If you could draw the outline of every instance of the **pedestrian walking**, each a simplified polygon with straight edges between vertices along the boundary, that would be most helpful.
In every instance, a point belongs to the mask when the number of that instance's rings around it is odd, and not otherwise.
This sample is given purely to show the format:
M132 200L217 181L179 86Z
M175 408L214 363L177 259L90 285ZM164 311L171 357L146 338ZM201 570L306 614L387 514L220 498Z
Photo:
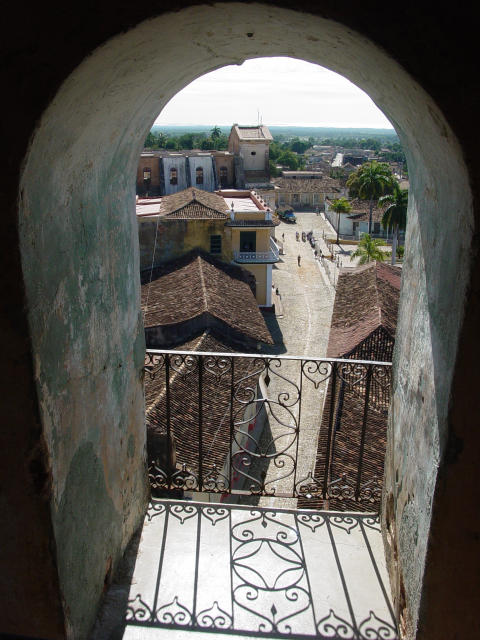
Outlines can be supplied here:
M298 263L299 268L301 265L301 257L302 256L298 255L297 259Z
M283 232L282 235L282 241L285 241L285 236Z
M299 241L299 233L297 230L296 235L296 240Z
M315 248L314 254L315 260L316 260L318 256L318 252Z

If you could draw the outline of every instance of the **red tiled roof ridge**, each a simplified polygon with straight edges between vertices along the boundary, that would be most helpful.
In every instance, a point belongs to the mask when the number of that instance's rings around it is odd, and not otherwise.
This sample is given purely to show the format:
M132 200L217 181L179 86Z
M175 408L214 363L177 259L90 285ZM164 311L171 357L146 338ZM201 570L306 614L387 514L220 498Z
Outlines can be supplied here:
M252 340L273 344L273 340L256 301L249 283L250 274L245 270L237 266L224 263L197 249L156 269L154 278L142 285L142 309L146 303L147 294L150 290L148 309L145 310L145 328L158 326L171 327L205 314L227 325L233 330Z
M327 351L328 357L340 357L348 353L367 338L372 332L381 327L394 339L396 327L396 317L398 310L398 295L400 287L400 269L387 264L376 262L371 262L357 267L341 269L338 281L331 323L331 327Z
M228 217L228 206L222 197L215 193L211 193L197 188L190 187L176 193L163 196L160 205L160 215L167 217L172 216L192 204L197 203L207 209L223 216Z
M147 419L153 407L154 409L158 403L158 402L162 400L166 393L166 385L163 385L159 393L153 398L151 403L147 406L145 411ZM202 350L199 348L204 341L209 332L210 331L206 330L198 337L194 338L194 342L192 352ZM170 383L170 387L174 384L177 378L181 373L181 367L178 371L174 371L172 375Z
M209 304L208 293L205 281L203 266L204 262L199 255L197 258L197 263L199 270L200 281L202 290L204 306L204 310L206 313L209 309Z

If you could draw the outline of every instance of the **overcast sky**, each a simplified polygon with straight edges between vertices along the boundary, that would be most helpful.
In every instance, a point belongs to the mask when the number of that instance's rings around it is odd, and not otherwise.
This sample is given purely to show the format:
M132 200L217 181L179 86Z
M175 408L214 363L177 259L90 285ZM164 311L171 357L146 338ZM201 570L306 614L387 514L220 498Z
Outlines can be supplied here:
M289 58L261 58L246 61L240 66L227 66L198 78L175 96L166 106L157 119L155 124L170 125L204 124L208 125L257 124L259 111L262 123L269 125L292 125L348 127L392 128L390 123L367 95L344 77L317 65Z

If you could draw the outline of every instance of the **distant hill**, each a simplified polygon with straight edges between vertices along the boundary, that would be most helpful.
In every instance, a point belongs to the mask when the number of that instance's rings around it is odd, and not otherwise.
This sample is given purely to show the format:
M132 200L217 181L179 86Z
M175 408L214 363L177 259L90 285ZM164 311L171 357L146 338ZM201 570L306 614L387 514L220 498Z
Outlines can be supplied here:
M343 138L347 137L362 138L386 138L392 141L397 141L398 137L394 129L362 128L309 127L301 126L268 126L273 136L281 136L285 138L295 137L304 138ZM152 133L156 134L160 131L167 135L178 136L188 133L207 133L211 131L213 125L169 125L171 126L154 125L152 128ZM219 126L222 132L228 135L231 128L230 126Z

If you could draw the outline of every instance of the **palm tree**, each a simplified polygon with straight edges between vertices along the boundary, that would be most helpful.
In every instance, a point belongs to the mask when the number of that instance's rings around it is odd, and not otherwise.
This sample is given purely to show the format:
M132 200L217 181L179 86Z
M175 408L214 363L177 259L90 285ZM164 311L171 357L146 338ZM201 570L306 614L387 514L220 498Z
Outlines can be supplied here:
M379 199L379 205L382 206L386 204L388 205L384 212L382 219L382 225L384 228L393 227L392 250L391 265L395 264L397 248L398 234L399 229L405 230L407 221L408 195L408 190L404 189L400 189L398 183L395 183L394 192L384 196Z
M337 215L337 236L336 243L339 244L339 229L340 213L346 213L350 212L352 208L350 202L344 197L340 197L342 198L335 199L331 202L330 207Z
M386 254L380 250L380 246L385 246L384 242L380 239L373 239L369 234L365 233L360 240L357 250L351 255L351 260L355 257L360 257L359 264L362 265L372 261L384 262Z
M372 231L372 220L374 204L382 195L392 192L394 183L394 177L387 163L379 163L373 160L362 165L353 173L349 177L346 184L350 189L352 195L356 196L369 201L369 235Z
M221 129L217 126L215 125L211 130L211 137L213 140L218 139L221 135Z

